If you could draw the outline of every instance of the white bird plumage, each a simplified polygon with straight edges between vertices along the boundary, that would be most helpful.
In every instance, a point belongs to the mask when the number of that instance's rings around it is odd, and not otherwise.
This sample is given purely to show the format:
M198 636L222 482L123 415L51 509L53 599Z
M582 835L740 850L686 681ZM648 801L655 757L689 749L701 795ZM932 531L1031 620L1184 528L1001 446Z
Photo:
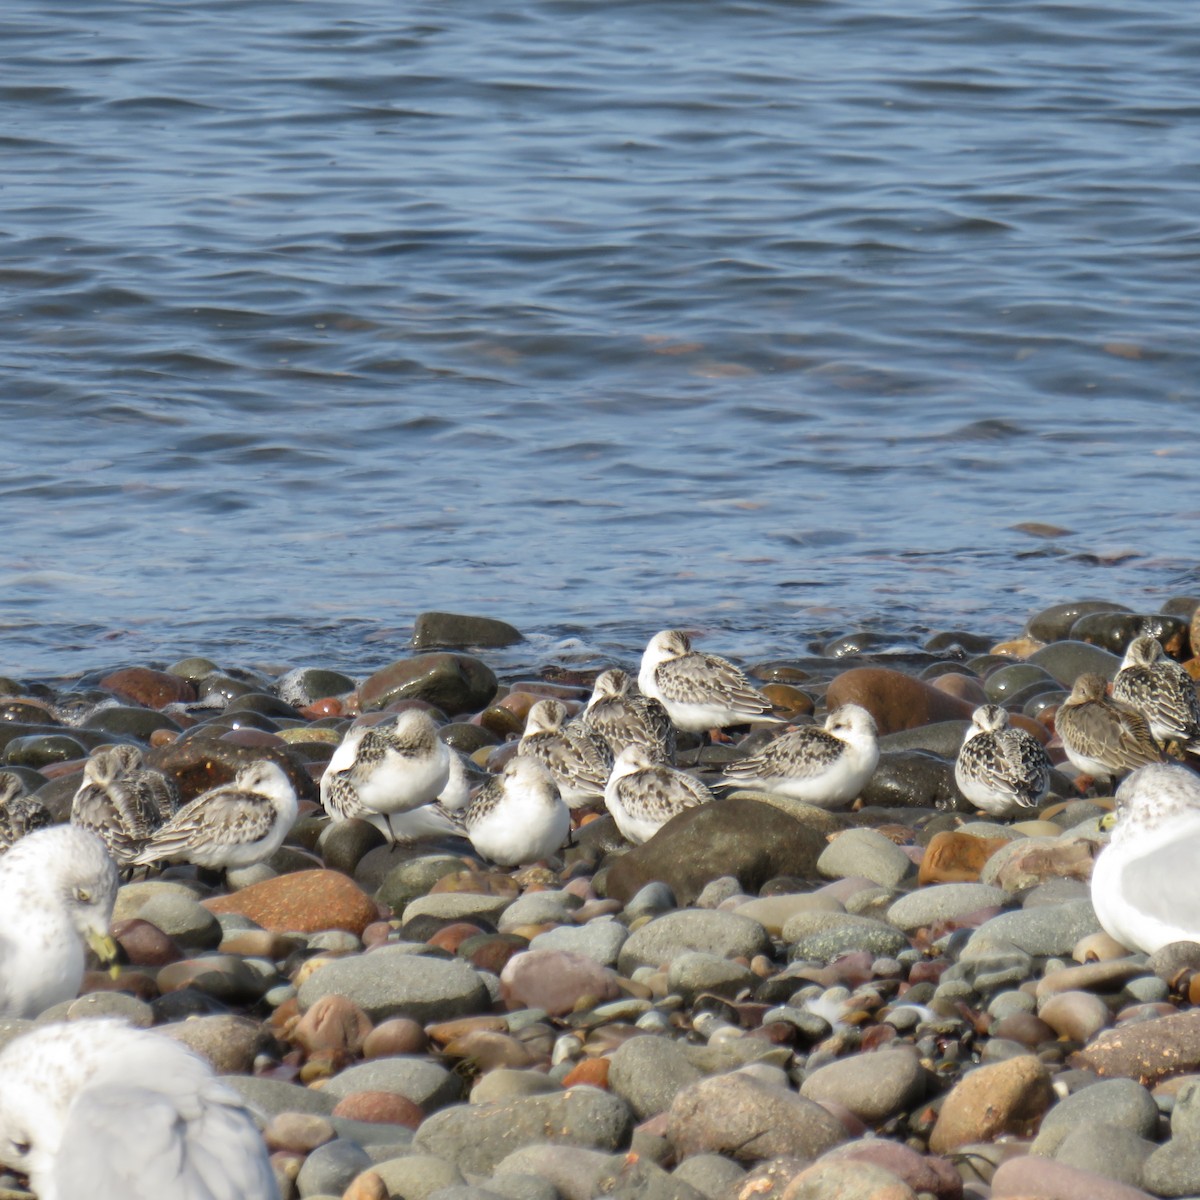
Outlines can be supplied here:
M605 791L605 803L621 834L636 846L648 840L671 819L687 809L712 802L714 798L710 790L692 775L657 762L640 746L630 745L618 755Z
M484 786L461 815L462 824L475 849L483 858L502 866L514 866L544 859L557 852L567 840L570 832L570 813L550 772L539 759L519 754L509 760L501 772Z
M1049 790L1051 763L1041 743L1027 731L1010 725L1008 712L1000 706L988 704L977 708L956 759L955 773L956 783L965 798L989 815L1002 816L1011 814L1017 807L1035 807Z
M1147 722L1154 738L1160 743L1172 744L1192 753L1200 753L1200 701L1194 681L1182 666L1167 656L1157 638L1147 635L1133 639L1128 646L1112 686L1113 699L1141 713Z
M612 753L605 739L588 728L567 725L568 711L562 701L545 699L534 702L528 713L524 732L519 744L518 756L535 758L545 766L558 789L563 802L573 810L601 801L612 762Z

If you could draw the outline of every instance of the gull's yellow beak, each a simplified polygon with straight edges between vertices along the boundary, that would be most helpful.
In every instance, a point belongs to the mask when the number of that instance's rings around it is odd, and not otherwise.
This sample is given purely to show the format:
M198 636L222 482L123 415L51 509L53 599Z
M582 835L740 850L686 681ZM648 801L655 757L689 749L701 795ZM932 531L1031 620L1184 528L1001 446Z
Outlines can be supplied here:
M115 979L118 969L117 963L118 953L118 948L114 939L108 933L100 933L94 930L89 930L85 935L88 944L103 964L110 966L110 972Z
M1115 812L1110 812L1101 818L1098 824L1101 831L1106 832L1110 832L1115 826L1117 822L1117 817Z

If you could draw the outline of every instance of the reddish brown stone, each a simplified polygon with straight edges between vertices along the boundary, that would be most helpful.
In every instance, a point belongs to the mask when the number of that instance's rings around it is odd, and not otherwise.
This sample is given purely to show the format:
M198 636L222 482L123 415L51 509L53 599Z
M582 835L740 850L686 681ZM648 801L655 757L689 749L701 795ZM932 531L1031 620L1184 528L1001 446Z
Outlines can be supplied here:
M310 1054L325 1050L343 1050L358 1055L372 1029L371 1021L358 1005L346 997L336 994L328 994L317 1000L289 1032L289 1039L302 1047Z
M553 950L526 951L511 958L501 973L501 997L508 1008L540 1008L552 1016L561 1016L574 1010L582 1001L591 1006L617 997L620 993L616 973L584 955L569 951Z
M168 745L152 750L147 756L148 765L173 777L179 786L182 799L186 802L210 788L232 782L238 771L244 767L265 759L276 763L288 777L301 800L319 801L319 791L302 757L285 744L258 746L244 746L212 736L194 736L174 741Z
M371 1122L401 1125L415 1130L424 1118L424 1111L411 1100L399 1094L385 1091L363 1091L346 1096L337 1103L331 1114L335 1117Z
M428 1039L420 1024L408 1018L397 1018L386 1019L368 1033L362 1047L364 1058L386 1057L408 1054L422 1054L427 1049Z
M934 835L926 847L921 861L918 879L919 884L978 881L984 865L997 850L1009 844L1006 839L987 839L956 831L943 831Z
M846 703L857 703L873 715L880 736L937 722L952 720L970 720L976 705L956 698L923 681L898 671L880 667L862 667L849 670L831 680L825 700L830 711Z
M933 687L955 698L978 706L988 703L986 692L976 676L957 672L950 672L939 676L931 681Z
M610 1060L606 1057L584 1058L562 1079L562 1086L566 1088L581 1084L585 1084L601 1088L607 1088L609 1065Z
M136 966L162 966L181 959L185 956L171 938L149 922L138 918L113 923L112 936L119 943L130 963Z
M427 940L429 945L445 950L452 954L456 952L463 941L469 937L481 935L484 931L478 926L467 922L458 922L444 927L438 931Z
M1022 1055L1001 1062L976 1068L963 1077L945 1099L929 1141L929 1147L936 1154L948 1153L967 1143L990 1141L1002 1134L1009 1133L1024 1137L1031 1133L1054 1098L1048 1071L1043 1063L1033 1055Z
M812 714L815 707L812 697L800 689L787 683L776 682L763 685L761 690L771 703L774 709L789 717Z
M1080 1168L1039 1156L1026 1155L1009 1159L1001 1164L992 1179L991 1196L994 1200L1151 1200L1150 1195L1141 1190Z
M111 692L121 700L149 708L160 709L171 703L195 701L197 692L190 682L181 677L143 667L132 667L117 670L107 675L98 682L100 687Z
M203 902L212 913L240 913L265 929L277 932L294 931L308 933L334 929L345 930L358 935L379 916L373 900L349 878L339 872L321 869L289 873L254 884L229 895L214 898Z
M1170 1076L1200 1070L1200 1009L1193 1009L1115 1028L1102 1033L1088 1046L1070 1057L1069 1064L1108 1077L1114 1076L1131 1078L1148 1087Z
M425 1032L435 1044L444 1047L457 1040L476 1032L490 1032L501 1033L507 1030L507 1020L499 1016L482 1015L461 1018L428 1025Z

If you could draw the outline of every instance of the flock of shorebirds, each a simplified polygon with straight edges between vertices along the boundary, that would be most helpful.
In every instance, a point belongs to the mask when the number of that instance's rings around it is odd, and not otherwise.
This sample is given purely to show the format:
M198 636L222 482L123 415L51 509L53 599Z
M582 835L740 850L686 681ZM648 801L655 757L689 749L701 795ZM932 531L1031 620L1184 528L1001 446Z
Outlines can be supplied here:
M565 703L547 698L532 704L517 751L499 773L473 789L473 766L442 741L432 717L418 708L350 728L324 771L319 796L332 821L368 820L391 842L451 833L467 836L481 858L506 867L555 855L571 835L572 811L605 806L629 842L644 843L675 815L715 799L701 779L676 767L676 736L755 724L782 725L769 702L730 661L694 651L684 633L664 630L645 649L636 683L621 670L603 671L584 710L572 717ZM107 963L117 956L109 927L121 874L176 860L215 870L243 867L271 857L298 817L297 794L280 766L261 760L183 806L173 781L146 766L136 748L98 749L85 766L68 824L58 825L10 772L0 775L0 1016L32 1017L79 993L88 945ZM107 1021L45 1026L16 1039L0 1055L0 1160L26 1174L43 1200L83 1194L140 1198L211 1194L277 1197L265 1149L241 1100L189 1051L163 1036ZM1125 945L1149 952L1173 940L1200 940L1200 897L1192 864L1200 843L1200 775L1176 761L1200 753L1200 703L1191 677L1149 636L1131 642L1110 690L1102 677L1083 674L1056 712L1056 729L1070 763L1093 781L1126 778L1116 792L1115 829L1093 872L1092 898L1103 927ZM863 707L846 703L819 725L789 726L754 753L727 764L717 787L757 789L828 808L847 807L861 794L880 760L875 721ZM1011 724L1002 706L978 707L957 758L955 776L964 797L993 817L1037 805L1049 791L1051 764L1040 739ZM152 1112L169 1121L161 1153L126 1133Z

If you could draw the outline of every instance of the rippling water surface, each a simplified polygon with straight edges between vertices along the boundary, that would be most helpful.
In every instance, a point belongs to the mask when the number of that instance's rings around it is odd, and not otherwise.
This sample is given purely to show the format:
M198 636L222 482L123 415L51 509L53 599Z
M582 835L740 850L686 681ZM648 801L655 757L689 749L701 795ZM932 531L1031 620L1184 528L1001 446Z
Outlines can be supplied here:
M943 626L1008 634L1038 605L1091 593L1146 607L1200 587L1196 572L1200 275L1200 29L1192 0L976 3L963 0L732 2L522 0L503 6L381 0L121 3L16 0L0 9L0 273L0 673L61 672L203 651L231 660L371 666L394 656L418 611L440 607L507 617L547 648L569 636L629 653L668 621L713 630L705 647L751 657L866 624L907 639Z

